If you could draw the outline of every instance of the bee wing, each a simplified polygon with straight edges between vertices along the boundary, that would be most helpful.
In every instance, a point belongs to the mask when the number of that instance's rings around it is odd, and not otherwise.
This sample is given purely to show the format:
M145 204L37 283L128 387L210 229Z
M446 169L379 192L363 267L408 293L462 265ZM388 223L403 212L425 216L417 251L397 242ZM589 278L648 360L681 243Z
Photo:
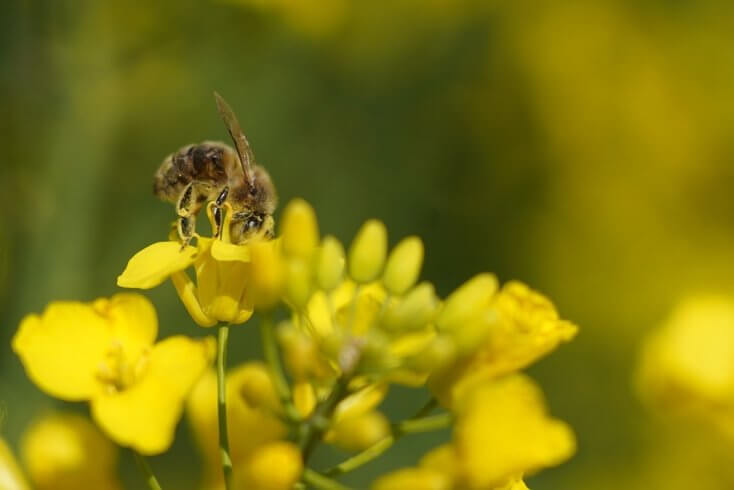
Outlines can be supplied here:
M251 187L254 183L254 174L252 168L252 163L254 160L254 156L249 144L232 109L222 97L215 91L214 94L218 110L226 126L238 154L246 180Z

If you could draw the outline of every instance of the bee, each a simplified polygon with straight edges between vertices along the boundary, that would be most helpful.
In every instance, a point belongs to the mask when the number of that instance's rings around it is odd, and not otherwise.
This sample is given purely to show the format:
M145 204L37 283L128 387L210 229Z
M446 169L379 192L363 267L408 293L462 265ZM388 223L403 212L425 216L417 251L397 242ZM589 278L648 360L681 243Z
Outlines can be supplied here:
M210 141L185 146L164 159L154 176L154 194L161 199L174 204L178 215L177 230L183 248L190 243L195 233L196 216L202 207L213 201L213 214L216 227L215 236L222 236L222 207L225 202L231 204L232 212L230 235L233 243L242 243L257 237L272 238L274 233L272 216L277 204L276 192L268 172L262 167L256 164L252 150L232 109L220 95L215 92L216 105L234 145L234 149L225 143Z

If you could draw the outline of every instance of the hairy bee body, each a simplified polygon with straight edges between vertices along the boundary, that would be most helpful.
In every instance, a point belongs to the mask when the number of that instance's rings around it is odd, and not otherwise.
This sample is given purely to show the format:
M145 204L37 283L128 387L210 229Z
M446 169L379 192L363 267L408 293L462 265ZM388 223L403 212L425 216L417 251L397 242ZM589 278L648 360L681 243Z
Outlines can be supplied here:
M236 244L258 235L271 238L273 231L273 221L271 216L277 204L276 192L269 175L264 168L256 164L249 145L228 105L216 95L221 113L238 150L220 142L209 141L185 146L165 158L154 175L153 191L163 201L174 203L179 216L178 233L185 246L195 234L195 218L200 209L212 201L216 203L215 218L220 226L221 214L220 207L226 202L231 206L233 214L230 223L230 236Z

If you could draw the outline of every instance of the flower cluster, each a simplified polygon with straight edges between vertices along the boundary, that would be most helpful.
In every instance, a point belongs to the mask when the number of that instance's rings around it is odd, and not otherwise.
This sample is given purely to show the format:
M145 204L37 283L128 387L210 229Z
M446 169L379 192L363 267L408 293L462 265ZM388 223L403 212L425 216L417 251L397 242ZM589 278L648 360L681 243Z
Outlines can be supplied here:
M141 455L165 452L184 409L204 459L204 489L288 489L300 485L329 489L345 488L336 478L383 454L399 438L413 433L452 427L452 440L426 453L418 465L381 476L372 483L375 490L410 488L516 490L524 489L523 476L564 461L574 453L575 441L570 427L548 415L540 389L519 371L573 337L577 326L560 318L551 301L522 283L512 281L501 287L493 274L481 272L441 299L430 282L419 280L425 250L419 237L406 237L389 250L386 227L379 221L367 220L347 248L332 236L321 236L314 210L303 200L294 200L284 209L278 238L233 243L228 233L233 209L226 203L217 210L211 202L207 209L214 236L196 235L195 244L183 246L175 240L154 243L134 255L118 279L119 287L152 289L170 278L190 317L203 328L218 325L216 370L210 368L215 348L213 340L175 336L156 342L158 319L151 303L139 294L124 293L90 303L54 302L40 315L27 315L12 342L30 377L43 391L68 401L89 401L92 418L112 441L137 452L151 488L160 488ZM265 362L250 361L227 370L226 349L230 326L246 322L258 310ZM395 422L379 408L393 384L427 388L432 398L413 417ZM58 420L41 427L27 445L33 480L41 489L45 463L55 458L43 452L46 438L64 436ZM94 488L115 488L116 481L108 478L116 458L98 439L85 436L84 454L94 453L98 474L84 476ZM332 445L354 454L332 468L312 469L308 459L319 443ZM65 427L90 435L81 422L65 420ZM52 463L46 473L61 481Z

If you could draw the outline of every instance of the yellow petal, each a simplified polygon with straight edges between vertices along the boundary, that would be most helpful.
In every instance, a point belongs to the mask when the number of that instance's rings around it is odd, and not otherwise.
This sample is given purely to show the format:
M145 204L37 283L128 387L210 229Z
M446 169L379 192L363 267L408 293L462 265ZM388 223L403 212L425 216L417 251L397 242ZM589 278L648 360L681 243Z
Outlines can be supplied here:
M7 490L28 490L28 486L16 461L10 449L2 438L0 438L0 489Z
M249 246L243 245L238 245L226 242L222 240L214 240L211 247L211 254L213 258L219 261L227 261L250 262L251 258Z
M120 484L116 476L117 456L117 448L107 439L86 418L73 414L53 414L34 422L25 433L21 443L23 459L35 488L39 490L67 490L87 488L106 490L120 489Z
M145 248L137 253L131 258L122 274L118 276L117 283L119 287L149 289L157 286L166 280L172 273L185 269L193 263L197 253L197 248L186 246L183 250L180 243L175 241L157 242Z
M198 299L196 286L185 271L179 271L172 274L171 278L178 295L192 319L200 326L205 327L211 327L218 323L216 319L210 317L204 312Z
M130 293L119 293L109 299L103 298L96 300L93 304L94 309L108 321L114 338L121 346L124 353L127 358L137 359L143 351L153 344L157 336L158 326L155 308L149 300L140 294Z
M508 479L524 473L559 464L570 457L575 450L575 439L571 430L566 424L547 415L540 389L526 376L514 375L480 387L457 408L459 414L454 436L461 474L471 488L483 488L502 485ZM492 450L492 458L487 457L487 448Z
M88 399L102 387L96 377L99 368L102 364L114 338L108 322L89 305L76 302L54 302L49 305L41 316L31 314L24 318L12 342L13 350L19 355L27 373L33 382L50 395L66 400L73 401Z
M183 336L175 336L167 339L155 345L150 354L147 367L141 378L130 387L120 392L112 394L101 394L92 399L92 414L97 422L117 444L131 447L144 454L155 454L165 451L172 442L176 425L182 413L184 399L211 361L214 349L213 340L196 341Z

